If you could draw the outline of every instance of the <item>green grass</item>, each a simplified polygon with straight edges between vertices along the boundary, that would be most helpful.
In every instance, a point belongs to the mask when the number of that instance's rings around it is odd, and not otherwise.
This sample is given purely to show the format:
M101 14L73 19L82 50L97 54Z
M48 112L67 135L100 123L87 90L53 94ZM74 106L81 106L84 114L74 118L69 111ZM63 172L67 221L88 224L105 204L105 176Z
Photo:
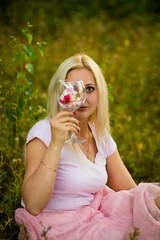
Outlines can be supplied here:
M46 41L47 45L44 52L44 59L39 54L35 61L31 61L34 67L34 75L24 67L27 60L20 58L11 65L8 63L14 58L14 54L20 50L7 45L10 40L10 35L15 35L14 28L6 27L7 36L2 28L2 36L0 52L2 57L0 63L0 129L0 160L1 166L0 171L1 177L0 182L0 186L2 194L0 200L0 215L1 220L0 227L0 238L5 240L16 239L19 229L14 220L14 212L16 208L20 207L21 189L24 171L24 146L28 131L33 124L46 116L47 88L50 80L58 65L66 58L78 52L84 52L94 59L101 67L112 94L114 101L110 103L110 109L112 130L112 134L118 146L119 151L123 160L136 182L160 182L159 161L160 161L159 142L159 82L160 70L159 66L160 62L160 24L146 17L141 17L133 16L126 19L116 20L109 18L103 13L98 16L86 19L81 16L74 16L68 21L65 19L58 23L55 33L50 32L43 34L43 28L39 32L34 25L34 34L35 40L31 44L35 47L37 41ZM16 36L20 42L25 42L24 37L19 30ZM25 77L17 77L17 71L26 73ZM30 77L30 81L26 80Z

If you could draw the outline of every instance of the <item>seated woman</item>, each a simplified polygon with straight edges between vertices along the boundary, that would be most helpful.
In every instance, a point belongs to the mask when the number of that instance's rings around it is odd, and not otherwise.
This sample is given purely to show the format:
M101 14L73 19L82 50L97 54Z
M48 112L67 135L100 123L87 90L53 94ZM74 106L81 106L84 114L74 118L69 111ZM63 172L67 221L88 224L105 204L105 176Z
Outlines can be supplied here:
M91 58L83 54L77 54L64 61L59 67L50 82L48 98L48 115L45 119L38 122L33 126L28 135L26 143L26 151L25 174L22 189L22 208L17 209L15 215L16 222L20 225L20 230L19 239L24 239L25 235L31 240L41 239L44 235L49 239L58 240L125 240L129 239L129 233L134 232L134 226L140 229L140 240L156 240L160 239L160 190L158 184L146 183L141 183L137 186L124 165L117 150L117 146L110 134L107 85L99 67ZM67 82L73 82L82 80L86 90L86 99L82 106L74 112L63 110L58 103L56 96L56 86L58 81L63 79ZM78 137L86 139L86 141L76 144L67 144L66 141L69 137L72 130ZM107 182L111 188L107 187Z

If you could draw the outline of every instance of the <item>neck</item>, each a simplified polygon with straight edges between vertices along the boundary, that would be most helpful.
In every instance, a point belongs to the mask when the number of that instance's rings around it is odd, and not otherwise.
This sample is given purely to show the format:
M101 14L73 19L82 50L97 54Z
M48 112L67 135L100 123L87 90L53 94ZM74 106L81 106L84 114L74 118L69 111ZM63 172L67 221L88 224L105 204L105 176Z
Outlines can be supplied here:
M81 149L89 160L89 151L91 136L90 127L89 129L88 122L85 126L84 130L81 133L80 137L85 138L83 139L87 140L81 143L79 143L79 145Z
M79 134L80 136L86 139L89 137L89 133L90 129L89 131L88 121L82 122L82 120L80 124L81 130Z

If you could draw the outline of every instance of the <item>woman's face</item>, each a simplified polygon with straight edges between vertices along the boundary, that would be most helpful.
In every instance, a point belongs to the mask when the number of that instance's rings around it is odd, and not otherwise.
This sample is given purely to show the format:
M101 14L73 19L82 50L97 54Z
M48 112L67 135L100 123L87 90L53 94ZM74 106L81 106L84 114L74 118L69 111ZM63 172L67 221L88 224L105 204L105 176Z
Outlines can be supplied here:
M89 117L96 111L98 103L98 91L96 82L94 76L92 72L85 68L81 68L83 69L74 69L68 72L66 79L68 81L75 81L82 80L85 86L87 94L86 100L82 106L78 109L76 111L77 115L76 116L79 120L83 119L84 120L88 120Z

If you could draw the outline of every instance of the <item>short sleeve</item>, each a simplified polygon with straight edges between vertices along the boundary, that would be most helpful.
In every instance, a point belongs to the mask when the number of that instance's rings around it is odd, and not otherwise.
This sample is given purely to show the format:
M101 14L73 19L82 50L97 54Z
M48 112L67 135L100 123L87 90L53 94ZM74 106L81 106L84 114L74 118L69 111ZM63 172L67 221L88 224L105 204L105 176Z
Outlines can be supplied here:
M28 134L26 144L28 143L35 138L38 138L48 147L50 143L51 139L51 134L50 121L46 119L45 119L43 120L42 120L36 123L31 129Z
M107 154L106 158L107 158L113 154L116 150L117 149L117 145L115 141L113 139L111 135L109 134L107 138Z
M111 135L107 132L106 133L106 134L103 139L102 141L102 145L100 146L102 146L102 150L104 154L106 159L110 156L115 152L117 148L117 144L116 143L113 139Z

